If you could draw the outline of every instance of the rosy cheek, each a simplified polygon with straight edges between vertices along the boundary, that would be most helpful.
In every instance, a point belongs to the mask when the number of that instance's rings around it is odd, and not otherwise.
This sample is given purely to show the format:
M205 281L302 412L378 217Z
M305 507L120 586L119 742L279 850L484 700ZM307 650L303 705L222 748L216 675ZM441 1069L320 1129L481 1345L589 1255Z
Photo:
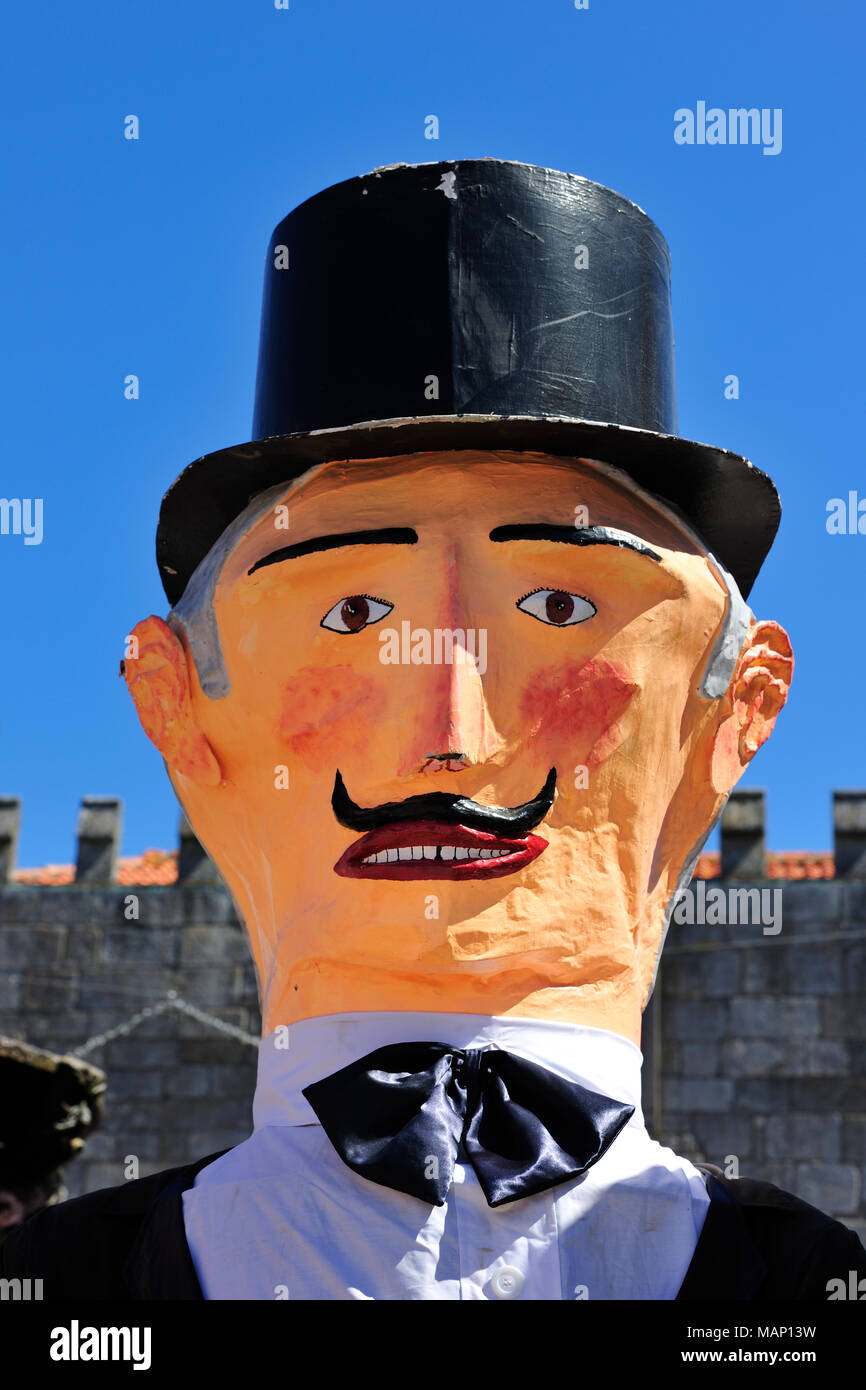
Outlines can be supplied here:
M324 760L332 761L351 747L354 752L365 745L374 719L381 719L385 701L383 692L377 683L348 666L304 667L283 687L278 732L293 753L313 769L320 770Z
M626 670L603 660L593 659L583 663L565 662L539 672L526 687L521 702L521 717L529 738L553 760L567 749L567 756L588 767L598 766L613 752L621 737L618 724L640 685Z

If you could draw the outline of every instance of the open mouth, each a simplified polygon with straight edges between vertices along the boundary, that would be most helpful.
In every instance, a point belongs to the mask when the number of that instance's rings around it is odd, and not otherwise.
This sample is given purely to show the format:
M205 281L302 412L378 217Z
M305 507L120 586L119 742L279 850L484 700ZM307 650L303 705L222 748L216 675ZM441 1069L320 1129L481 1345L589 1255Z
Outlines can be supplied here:
M337 874L348 877L400 880L438 879L471 880L503 877L523 869L546 849L548 842L536 834L509 837L464 826L428 820L418 820L393 823L368 832L348 848L334 867Z

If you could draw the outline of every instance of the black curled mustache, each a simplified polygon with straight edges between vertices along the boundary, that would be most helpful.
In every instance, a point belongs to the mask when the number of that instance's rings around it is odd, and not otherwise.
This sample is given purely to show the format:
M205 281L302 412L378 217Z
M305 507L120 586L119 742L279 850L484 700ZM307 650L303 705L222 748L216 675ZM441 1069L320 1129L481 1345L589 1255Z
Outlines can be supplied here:
M540 792L532 799L515 807L485 806L466 798L439 792L412 796L401 802L388 802L372 808L361 808L349 796L341 775L337 769L332 797L332 808L339 823L350 830L364 832L412 820L428 820L450 825L461 825L484 832L522 838L542 821L552 807L556 786L556 770L552 767Z

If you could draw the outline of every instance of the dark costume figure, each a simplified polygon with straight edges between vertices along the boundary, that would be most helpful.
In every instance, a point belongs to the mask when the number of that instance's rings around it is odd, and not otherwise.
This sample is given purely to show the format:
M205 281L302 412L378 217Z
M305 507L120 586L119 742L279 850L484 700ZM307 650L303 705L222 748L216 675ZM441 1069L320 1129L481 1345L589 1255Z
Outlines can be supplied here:
M87 1136L101 1121L106 1076L97 1067L72 1056L60 1056L7 1037L0 1037L0 1240L33 1213L63 1199L62 1166L81 1154Z

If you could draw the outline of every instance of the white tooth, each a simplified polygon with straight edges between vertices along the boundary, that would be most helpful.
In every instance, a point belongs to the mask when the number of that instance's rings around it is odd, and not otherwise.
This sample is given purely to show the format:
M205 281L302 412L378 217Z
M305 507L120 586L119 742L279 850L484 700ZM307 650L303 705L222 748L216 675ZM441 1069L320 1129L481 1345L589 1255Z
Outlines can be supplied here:
M423 855L426 860L435 860L437 853L437 846L423 846Z
M479 853L481 858L486 859L493 857L497 852L497 851L490 849L481 849Z
M468 851L469 859L476 859L480 857L482 853L481 849L474 848L470 848Z
M375 856L371 856L362 860L362 864L369 864L375 862Z
M410 847L400 847L398 850L398 856L400 861L411 861L413 857L412 848Z
M375 854L375 863L384 863L388 861L388 852L384 850Z
M460 860L466 859L469 857L469 853L468 849L461 847L457 847L455 851L455 859Z
M389 848L387 851L387 862L397 862L399 855L397 848Z
M443 845L440 848L440 855L443 860L449 861L455 859L455 846Z
M424 850L422 846L412 846L412 858L415 860L421 860L424 855Z

